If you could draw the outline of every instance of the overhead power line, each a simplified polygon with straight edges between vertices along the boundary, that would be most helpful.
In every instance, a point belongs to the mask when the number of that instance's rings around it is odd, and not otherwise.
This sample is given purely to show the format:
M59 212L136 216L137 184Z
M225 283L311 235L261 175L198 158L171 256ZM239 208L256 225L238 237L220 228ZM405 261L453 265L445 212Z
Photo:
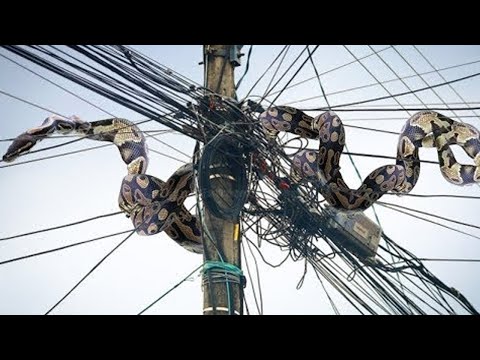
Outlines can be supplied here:
M33 231L16 235L0 238L0 241L4 241L9 240L16 238L27 236L31 235L50 231L68 227L88 222L103 218L109 217L121 214L123 213L122 211L118 211L116 212L100 215L70 223L56 226L44 229L38 230Z
M67 245L55 248L26 255L6 260L0 261L0 265L2 265L27 259L55 252L67 249L81 245L97 241L128 233L132 231L131 229L129 230L123 231L107 235L102 236L87 240Z

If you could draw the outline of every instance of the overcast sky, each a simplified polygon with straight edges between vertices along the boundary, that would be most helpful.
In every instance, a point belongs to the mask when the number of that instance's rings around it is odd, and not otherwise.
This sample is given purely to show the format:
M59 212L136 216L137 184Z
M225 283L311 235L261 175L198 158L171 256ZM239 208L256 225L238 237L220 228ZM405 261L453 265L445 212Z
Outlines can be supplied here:
M0 169L0 197L4 200L0 212L0 238L63 224L117 211L117 197L126 168L114 146L89 152ZM148 237L132 236L53 312L60 314L135 314L178 282L202 262L202 256L187 252L163 234ZM43 314L54 304L93 266L122 239L122 235L58 252L0 266L0 314ZM382 227L391 238L420 257L437 258L480 258L480 240L382 208L377 207ZM300 291L296 286L303 273L303 262L287 261L281 268L269 268L259 260L265 314L331 314L332 310L320 284L311 269ZM103 119L109 116L0 56L0 90L17 96L64 115L77 115L88 121ZM132 223L123 214L55 231L0 242L0 261L129 229ZM198 83L203 83L202 50L201 45L154 45L135 48ZM385 196L383 200L480 226L477 200L423 198ZM480 263L431 262L426 266L448 285L457 288L480 310ZM50 113L0 94L0 139L11 138L42 122ZM203 297L198 276L178 288L149 310L148 314L201 314ZM144 117L20 58L1 48L0 53L16 60L117 116L137 121ZM346 140L350 151L395 156L397 136L346 128ZM480 196L480 186L457 187L444 180L437 165L424 164L413 194L455 194ZM418 46L438 69L480 60L480 46ZM323 85L327 93L374 83L374 79L357 63L322 76ZM238 93L241 99L279 52L282 46L254 45L249 70ZM398 117L397 113L382 114L359 112L341 113L345 123L399 132L406 119L372 120L379 117ZM320 46L314 57L316 67L323 72L353 60L352 56L341 46ZM313 80L288 90L276 101L278 105L320 95L318 81ZM149 174L166 180L182 163L150 152ZM328 96L331 104L338 104L385 95L385 90L377 86ZM469 102L479 102L480 79L474 78L454 85L455 89ZM391 48L380 54L402 78L415 73ZM431 71L430 67L410 45L396 47L419 73ZM380 80L394 80L395 76L375 55L362 62ZM90 140L85 140L61 148L28 156L19 160L32 159L101 144ZM169 134L160 138L190 155L195 143L182 135ZM355 161L363 177L377 167L389 163L386 159L356 157ZM448 80L480 72L480 63L441 72ZM360 181L346 156L341 162L343 177L351 187L359 187ZM284 255L265 242L262 246L263 255L274 263L280 261ZM342 313L355 313L350 306L330 289L331 294ZM149 147L176 156L185 161L189 159L156 142L149 141ZM436 90L448 103L460 101L449 87ZM307 108L325 106L324 99L319 98L291 105ZM461 112L464 121L480 128L480 119L471 112ZM348 46L358 58L373 52L366 46ZM385 84L389 91L396 93L408 90L399 81ZM293 61L303 47L294 45L285 59L285 66ZM296 78L300 80L314 76L313 68L308 63ZM440 103L439 99L430 91L419 95L425 103ZM420 149L421 159L437 160L434 149ZM269 80L269 76L253 91L253 95L262 95ZM411 95L399 99L404 104L418 104L418 99ZM425 84L416 78L404 80L415 89ZM247 287L247 300L250 310L255 313L251 289ZM451 225L479 237L480 230ZM424 78L434 83L442 82L433 72ZM146 124L142 130L161 129L160 124ZM0 154L4 154L10 143L0 141ZM374 104L398 106L392 99ZM56 144L52 139L39 144L37 148ZM237 80L244 73L245 65L236 69ZM376 51L387 45L374 45ZM370 209L366 215L374 219Z

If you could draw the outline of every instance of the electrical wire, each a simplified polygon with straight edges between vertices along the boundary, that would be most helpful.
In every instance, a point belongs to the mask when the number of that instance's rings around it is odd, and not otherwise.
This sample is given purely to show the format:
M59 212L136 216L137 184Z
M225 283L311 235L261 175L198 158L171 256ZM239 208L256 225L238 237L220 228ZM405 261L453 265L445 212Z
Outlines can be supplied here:
M277 206L283 206L282 202L278 200L279 192L272 180L252 175L252 189L256 189L258 200L257 211L271 224L263 230L258 224L263 240L275 245L288 252L286 259L290 258L296 261L307 258L317 275L327 280L334 289L343 295L352 307L361 313L375 313L379 312L405 314L426 312L422 305L437 313L444 312L453 313L443 295L456 296L424 269L411 266L410 262L405 270L386 268L397 274L404 276L414 276L418 287L404 290L401 284L384 269L362 266L356 258L332 242L321 226L312 234L306 234L307 229L301 229L298 214L308 214L305 205L294 199L289 200L289 206L293 207L289 215L280 211ZM188 82L176 75L168 75L166 70L148 62L135 52L127 56L123 48L109 47L91 47L71 48L94 61L98 61L101 65L142 89L131 98L114 96L119 91L132 97L134 89L95 69L90 69L96 81L106 83L102 89L98 88L98 84L89 83L71 73L67 73L69 78L98 92L107 95L112 99L151 118L158 117L159 108L182 113L182 119L171 116L159 122L182 133L193 137L200 141L206 142L200 132L196 135L191 131L196 125L208 124L218 130L218 125L213 125L203 116L192 116L186 106L179 103L188 97L198 101L199 88L192 90ZM246 135L230 129L224 132L243 143L254 144L259 154L267 159L275 171L288 176L287 170L292 164L280 146L269 144L257 126ZM296 192L322 212L319 201L307 193L312 190L306 185L301 185ZM15 48L17 52L60 73L66 70L42 61L31 53ZM332 259L312 243L321 239L330 247L335 255ZM39 47L31 47L46 56L50 56L59 61L63 61L56 48L57 55L53 56L53 52ZM413 257L389 242L392 247L391 253L400 258ZM429 294L432 304L426 303L417 297L420 293ZM267 196L257 187L260 181L273 196ZM250 226L255 229L255 215L246 214ZM283 89L277 94L281 94L295 78L305 62L304 62ZM459 304L469 311L473 311L462 299L457 297ZM238 123L256 124L247 118L242 118ZM181 96L173 95L176 90L183 92ZM78 62L73 68L80 72L80 66ZM205 239L213 240L207 231ZM288 216L292 216L293 222L288 224ZM352 271L341 270L345 265ZM318 225L318 221L314 220L311 225ZM308 60L312 61L312 54L309 54ZM74 64L64 62L66 67ZM202 212L197 208L200 218ZM140 104L140 99L147 100ZM107 86L113 87L107 91ZM233 108L238 106L229 104Z
M358 61L354 60L335 67L329 70L319 74L320 77L329 73L332 73L343 68L356 63ZM309 81L311 81L316 79L319 77L316 75L314 76L309 78L298 82L291 85L284 90L290 89L297 86ZM360 59L364 59L374 55L375 54L370 54L365 56L360 58ZM392 46L388 46L383 49L380 51L384 51L390 48ZM269 95L270 96L276 95L279 91L275 92L274 92ZM331 94L326 94L329 95Z
M290 46L286 45L285 45L279 53L272 62L262 74L262 75L259 76L257 80L250 89L247 93L244 98L241 102L242 102L247 98L248 98L252 91L269 71L271 68L276 62L280 57L285 50Z
M102 236L87 240L51 249L30 254L10 259L6 260L0 261L0 265L2 265L18 261L35 257L42 255L48 254L81 245L97 241L128 233L132 231L131 229L129 230L123 231L107 235Z
M418 75L414 75L404 76L404 77L382 81L379 83L385 84L399 81L401 79L403 80L408 79L415 78L419 75L421 76L449 70L480 63L480 59L475 61L469 62L452 66L446 67L436 70L419 73ZM368 84L340 90L325 94L328 96L342 94L347 93L352 91L361 90L372 87L378 86L380 84L377 82ZM290 105L315 99L323 97L323 95L316 96L294 100L285 103L285 105ZM359 61L367 57L360 57ZM350 63L356 63L356 59ZM373 52L369 56L375 55ZM447 81L444 77L442 81ZM403 104L406 106L410 106L412 105ZM314 77L309 80L316 79ZM465 105L465 102L460 103ZM383 50L376 52L379 53ZM442 105L440 104L434 104L437 105Z
M86 103L108 115L113 116L111 117L116 117L115 115L107 111L91 102L84 98L78 95L64 87L58 84L44 76L30 69L26 66L20 63L5 55L0 53L0 56L19 66L29 72L57 87L77 98Z
M238 90L243 80L247 74L250 66L250 60L253 48L253 45L251 45L247 56L247 60L244 74L242 76L237 83L235 87L235 90Z
M459 233L478 239L480 239L480 237L460 230L456 229L440 223L421 217L417 215L411 214L407 212L385 204L378 204L381 206L394 211L413 217L423 221L428 222Z
M0 238L0 241L4 241L31 235L50 231L68 227L88 222L103 218L109 217L121 214L123 213L122 211L118 211L116 212L100 215L70 223L56 226L39 230L37 230L25 233L14 235L6 237Z
M44 315L48 315L54 310L80 285L83 281L87 279L89 275L90 275L111 255L135 233L135 228L134 230L130 232L131 233L120 242L109 252L86 273L68 292L59 300L51 307L47 311Z
M300 66L292 76L288 82L287 80L287 82L281 90L272 101L272 103L275 103L277 99L278 99L288 86L294 79L305 65L311 58L313 55L317 50L319 46L320 45L316 45L314 49L310 52L309 50L308 52L308 56L307 58ZM300 54L299 57L303 54L304 51L308 49L308 44ZM272 89L277 85L280 80L279 80Z
M396 204L383 202L381 201L377 201L378 204L384 205L388 205L392 207L400 208L406 210L407 210L425 215L427 215L432 217L450 222L468 227L470 227L480 229L480 226L475 225L444 217L437 214L431 212L427 212L403 206Z
M54 111L24 99L9 93L2 90L0 90L0 94L4 95L11 98L15 99L24 103L30 105L34 107L62 117L66 119L69 117L55 112Z
M203 267L203 263L197 267L178 283L176 284L157 299L147 306L141 311L136 315L141 315L143 314L153 306L178 287L186 281L196 272L202 267Z
M433 89L466 80L474 78L480 76L480 72L475 73L467 76L457 78L437 84L415 89L410 91L403 92L385 96L379 97L348 103L330 106L337 111L366 111L362 109L349 109L339 109L338 108L356 105L379 101L391 98L395 98L420 92ZM322 111L324 108L310 108L306 109L299 109L305 111ZM390 111L421 110L423 109L408 109L400 110L387 110ZM435 109L438 110L463 110L462 108L458 109L450 109ZM464 108L467 110L476 109L478 108ZM380 111L377 109L375 110L371 109L367 111Z

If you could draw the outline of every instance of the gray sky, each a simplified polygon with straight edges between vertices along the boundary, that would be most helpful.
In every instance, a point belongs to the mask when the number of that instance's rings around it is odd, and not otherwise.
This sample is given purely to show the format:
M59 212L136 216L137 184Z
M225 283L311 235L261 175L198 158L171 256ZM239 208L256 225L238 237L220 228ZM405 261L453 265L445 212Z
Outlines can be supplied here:
M51 160L0 169L0 193L4 206L0 208L0 238L62 224L117 211L117 196L126 168L114 146ZM133 236L60 305L53 313L72 314L134 314L170 288L202 262L202 256L187 252L163 234L147 237ZM119 236L59 252L0 266L0 314L41 314L50 308L94 265L123 238ZM395 241L420 257L439 258L480 258L480 240L457 233L377 206L383 230ZM332 310L318 281L310 269L302 289L296 291L296 285L303 273L303 262L287 261L281 268L271 269L259 260L265 314L331 314ZM65 115L75 114L90 122L109 116L8 61L0 57L0 90L13 94ZM119 215L51 232L0 242L0 261L132 228L130 220ZM203 83L202 52L201 46L134 46L139 50L198 83ZM479 225L477 200L417 198L385 196L382 200ZM42 122L50 114L0 94L0 138L11 138ZM480 310L480 285L476 279L480 269L479 263L439 263L426 264L440 279L460 291ZM199 276L191 282L186 282L149 310L148 314L202 314L202 295ZM395 156L397 136L346 128L349 151ZM437 166L424 164L413 194L452 194L480 196L480 186L458 187L446 182ZM15 59L117 116L137 121L144 117L0 49L0 53ZM438 69L480 59L480 46L418 46ZM376 82L358 63L324 75L322 81L327 94ZM238 94L241 99L283 47L260 45L254 47L249 70ZM400 132L405 119L372 121L374 117L397 116L362 112L341 113L344 123ZM321 73L354 59L342 46L320 46L313 58ZM276 101L278 105L321 94L318 82L313 80L288 90ZM337 104L385 95L385 91L377 86L329 96L329 102ZM181 163L152 153L148 174L167 179ZM432 70L411 46L399 46L398 49L420 74ZM479 78L454 84L455 89L468 101L478 101ZM408 76L414 73L393 50L380 53L400 76ZM362 61L380 80L396 78L377 57L373 56ZM64 147L18 159L22 161L101 144L89 139ZM386 159L356 157L355 161L363 177L376 167L389 163ZM160 139L190 154L195 143L184 136L169 134ZM351 187L358 187L360 183L348 159L345 155L341 163L343 176ZM480 71L480 63L442 72L448 80ZM262 247L265 257L275 263L284 255L265 242ZM325 106L324 100L320 98L291 105L305 108ZM189 161L165 146L149 140L149 147ZM344 300L329 290L342 313L354 313ZM460 101L450 89L441 87L437 91L448 102ZM315 76L311 65L307 64L295 80L301 80ZM366 46L348 46L358 58L372 51ZM430 91L419 95L425 103L440 103L439 99ZM437 160L434 149L420 149L421 159ZM285 60L289 65L301 50L302 46L293 46ZM393 93L407 91L399 81L385 85ZM271 74L252 92L262 96ZM419 104L418 99L411 95L400 98L402 104ZM420 79L410 78L405 81L414 88L425 86ZM480 128L479 117L466 117L464 121ZM451 225L479 237L480 230ZM255 313L250 287L246 295L250 310ZM436 73L424 77L434 83L442 82ZM160 124L145 124L143 130L160 129ZM53 145L57 141L47 139L36 148ZM0 154L4 153L10 143L0 141ZM374 105L398 105L391 99ZM245 69L243 65L235 71L238 80ZM377 45L373 49L379 51L387 46ZM348 122L361 117L369 120ZM373 219L371 209L366 214ZM471 116L472 112L459 113Z

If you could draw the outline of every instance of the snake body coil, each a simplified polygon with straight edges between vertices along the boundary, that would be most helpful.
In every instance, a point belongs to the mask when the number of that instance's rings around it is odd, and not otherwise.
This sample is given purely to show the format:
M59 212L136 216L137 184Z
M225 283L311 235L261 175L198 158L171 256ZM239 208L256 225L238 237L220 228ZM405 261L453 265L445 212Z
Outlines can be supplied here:
M406 121L398 139L396 164L379 167L369 174L358 189L350 189L345 182L340 171L340 159L345 143L345 131L340 118L331 110L313 118L292 107L280 106L270 108L259 116L267 138L273 139L281 132L290 132L304 138L319 140L319 151L301 150L293 157L292 178L298 180L316 181L322 194L331 206L344 210L365 210L387 192L409 193L417 182L420 172L419 147L436 147L441 171L446 180L457 185L480 183L480 132L472 126L457 122L441 114L431 111L418 112ZM193 164L187 164L181 167L165 182L146 173L148 165L148 151L144 135L138 127L128 120L116 118L90 122L83 121L76 116L66 119L51 115L39 126L28 130L16 137L3 157L4 161L8 162L27 152L37 143L55 132L63 134L76 133L95 140L111 142L116 145L127 168L128 173L123 179L118 200L119 206L131 219L138 235L153 235L164 231L175 241L188 250L197 253L203 253L199 221L184 207L184 201L193 191ZM457 162L450 146L455 144L460 145L473 160L475 165L462 165Z
M138 127L128 120L116 118L90 122L86 122L73 115L70 119L64 119L57 116L51 116L44 121L41 126L30 129L18 136L9 147L2 159L7 162L12 161L18 156L27 152L37 143L55 132L65 134L73 132L95 140L111 142L117 146L123 160L127 165L128 174L123 179L119 196L119 206L131 219L138 235L153 235L163 231L179 244L188 250L197 253L203 253L203 248L200 233L200 228L197 218L188 211L183 204L185 200L193 191L193 164L187 164L181 167L165 182L153 176L145 174L148 166L148 151L144 135Z
M294 156L292 170L293 178L320 182L319 190L331 206L344 210L365 210L387 192L402 193L409 193L417 182L420 172L419 147L437 147L441 172L447 181L457 185L466 185L480 182L480 132L470 125L457 122L443 115L433 111L422 111L415 114L407 120L400 134L397 149L397 159L396 164L379 167L369 174L358 189L350 189L345 182L340 171L340 159L345 143L345 131L340 119L334 112L329 111L313 118L294 108L283 106L270 108L259 116L266 136L272 139L282 130L310 139L319 139L319 151L302 150ZM474 161L475 165L462 165L457 162L450 147L454 144L460 145Z

